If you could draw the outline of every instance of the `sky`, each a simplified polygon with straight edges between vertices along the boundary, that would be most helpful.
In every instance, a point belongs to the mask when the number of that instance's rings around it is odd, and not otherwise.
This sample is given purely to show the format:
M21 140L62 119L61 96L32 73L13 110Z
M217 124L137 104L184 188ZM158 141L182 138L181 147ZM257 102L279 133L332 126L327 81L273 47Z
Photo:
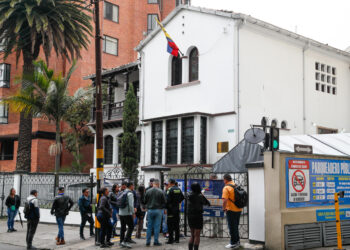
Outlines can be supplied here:
M192 5L216 9L230 10L236 12L246 14L288 30L292 31L304 36L343 50L350 46L350 0L192 0Z

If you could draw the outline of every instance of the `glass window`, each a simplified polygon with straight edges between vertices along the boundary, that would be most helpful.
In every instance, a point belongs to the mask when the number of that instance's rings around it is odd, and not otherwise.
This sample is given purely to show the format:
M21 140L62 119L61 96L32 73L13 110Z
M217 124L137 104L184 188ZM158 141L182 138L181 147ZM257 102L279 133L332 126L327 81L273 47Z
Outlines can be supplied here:
M112 4L108 2L104 2L104 18L115 22L119 22L119 6Z
M8 122L8 106L5 104L1 104L0 102L0 124L7 124Z
M198 52L197 48L195 48L191 50L189 57L189 80L190 82L198 80L198 65L199 67L198 58Z
M13 160L14 148L14 141L12 140L10 141L4 141L0 142L0 160Z
M200 163L203 164L207 163L207 117L201 117L201 121L200 128L201 128L200 133Z
M104 138L104 164L113 164L113 137L109 135Z
M181 146L182 144L181 157L181 162L184 164L192 164L194 160L194 120L193 116L188 118L183 118L182 121L182 139Z
M158 4L158 0L148 0L148 4Z
M177 162L177 154L178 134L178 120L176 119L172 119L174 120L168 120L166 123L166 163L169 164L176 164Z
M3 63L1 64L0 65L0 87L10 87L10 80L11 66L12 65Z
M182 83L182 59L178 57L173 57L172 59L172 63L171 67L172 71L171 78L171 86L173 86L178 85Z
M148 14L147 25L147 32L149 33L156 28L157 24L156 18L157 20L158 18L158 14Z
M152 125L152 149L151 160L152 164L162 164L162 150L163 134L162 123L161 121L159 122L153 122Z
M103 43L103 52L115 55L118 55L118 39L106 36L104 36Z
M123 134L121 134L117 137L118 145L118 164L121 164L122 158L122 150L121 146L122 144L122 140Z

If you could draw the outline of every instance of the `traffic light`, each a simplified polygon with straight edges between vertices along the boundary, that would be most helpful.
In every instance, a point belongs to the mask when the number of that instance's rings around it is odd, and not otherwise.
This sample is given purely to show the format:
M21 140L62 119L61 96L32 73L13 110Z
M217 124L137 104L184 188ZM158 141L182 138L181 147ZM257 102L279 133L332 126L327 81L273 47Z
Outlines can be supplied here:
M271 127L270 130L270 147L271 151L277 151L279 148L279 128Z

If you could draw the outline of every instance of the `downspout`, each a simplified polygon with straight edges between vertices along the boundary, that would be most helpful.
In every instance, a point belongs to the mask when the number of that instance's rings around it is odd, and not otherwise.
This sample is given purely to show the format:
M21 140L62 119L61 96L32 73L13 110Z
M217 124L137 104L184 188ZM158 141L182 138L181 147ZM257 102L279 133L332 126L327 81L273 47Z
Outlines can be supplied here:
M303 100L303 134L306 134L306 95L305 90L306 92L305 75L305 51L309 49L309 48L310 47L309 42L305 44L302 50L302 81L303 89L302 87L303 94L302 92Z
M234 19L233 42L233 57L234 69L233 73L234 73L233 79L234 89L234 110L236 113L236 144L238 144L240 140L240 82L239 69L240 65L239 54L239 48L240 50L239 42L240 38L239 37L239 30L244 22L244 19L240 18L236 19Z

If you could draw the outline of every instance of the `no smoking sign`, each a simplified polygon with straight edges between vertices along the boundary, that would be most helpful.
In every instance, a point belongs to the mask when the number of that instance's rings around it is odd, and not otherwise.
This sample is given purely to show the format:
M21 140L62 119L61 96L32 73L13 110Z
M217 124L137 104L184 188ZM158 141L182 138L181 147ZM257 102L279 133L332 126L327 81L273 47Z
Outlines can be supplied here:
M291 160L288 162L288 166L289 194L289 202L303 202L310 201L310 194L309 171L309 162L306 160Z

